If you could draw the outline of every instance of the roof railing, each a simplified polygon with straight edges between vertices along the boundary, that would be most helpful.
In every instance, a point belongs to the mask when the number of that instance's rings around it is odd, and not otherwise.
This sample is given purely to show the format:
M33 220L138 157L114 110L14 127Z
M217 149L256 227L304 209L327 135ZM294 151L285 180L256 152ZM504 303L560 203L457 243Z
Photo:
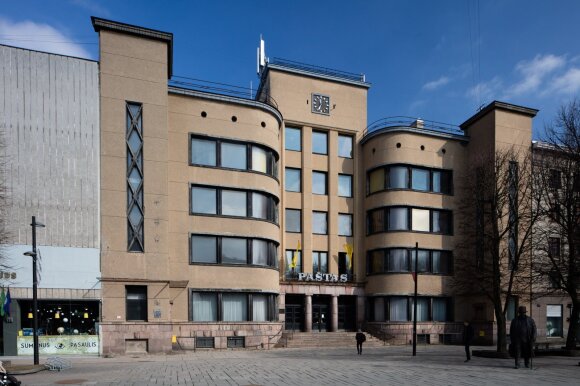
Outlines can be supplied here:
M409 127L427 131L463 136L466 134L457 126L449 124L412 117L404 116L393 116L391 117L382 118L371 123L367 127L363 132L363 138L367 135L379 129L390 127Z
M299 62L286 59L278 58L270 58L268 63L285 67L289 68L322 75L335 77L358 82L366 82L364 74L360 74L354 73L338 70L332 69L325 67L317 66Z

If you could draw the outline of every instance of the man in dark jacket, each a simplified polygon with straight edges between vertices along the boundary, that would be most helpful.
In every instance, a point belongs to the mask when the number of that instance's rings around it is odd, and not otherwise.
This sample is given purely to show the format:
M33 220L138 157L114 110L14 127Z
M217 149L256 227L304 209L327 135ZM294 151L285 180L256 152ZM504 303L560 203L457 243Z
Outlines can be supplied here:
M534 320L526 315L527 310L525 306L520 306L518 309L518 316L513 319L510 326L510 337L515 359L515 367L516 369L520 367L520 357L523 355L525 367L528 368L530 364L530 358L533 353L533 345L536 339L536 326Z
M474 330L470 323L467 321L464 322L463 338L464 346L465 346L466 360L463 362L467 362L470 361L471 357L470 349L470 345L473 339L474 335Z
M359 355L362 355L362 346L364 341L366 341L366 337L364 333L363 333L361 329L360 328L356 334L357 351Z

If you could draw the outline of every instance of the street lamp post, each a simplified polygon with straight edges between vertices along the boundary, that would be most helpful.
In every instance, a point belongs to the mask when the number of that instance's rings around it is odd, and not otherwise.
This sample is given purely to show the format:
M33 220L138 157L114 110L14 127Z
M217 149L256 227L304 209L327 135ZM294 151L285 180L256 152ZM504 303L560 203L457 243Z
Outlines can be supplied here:
M45 227L45 225L36 221L35 216L32 216L32 220L31 224L32 230L32 252L25 252L24 255L32 257L33 264L32 268L33 284L33 335L34 365L39 365L39 354L38 329L38 309L37 288L38 284L37 277L37 260L36 237L36 227Z
M414 280L413 315L413 344L412 355L416 357L417 335L417 303L418 281L418 261L419 257L418 252L418 241L415 247L415 252L414 269L413 267L414 275Z

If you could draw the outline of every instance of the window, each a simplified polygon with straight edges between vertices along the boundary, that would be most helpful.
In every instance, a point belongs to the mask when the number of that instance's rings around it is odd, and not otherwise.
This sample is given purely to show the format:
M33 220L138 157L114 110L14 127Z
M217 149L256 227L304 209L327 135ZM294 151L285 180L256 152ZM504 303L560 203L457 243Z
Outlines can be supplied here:
M301 129L296 128L285 127L285 150L301 151Z
M430 181L430 171L425 169L412 168L411 171L412 175L411 184L411 189L415 190L424 191L429 191L431 186Z
M286 209L285 214L286 212L286 232L291 232L300 233L301 231L301 210L293 209Z
M313 273L328 273L328 256L327 252L313 252Z
M312 134L312 152L316 154L321 154L325 155L328 154L327 146L328 138L328 134L325 132L313 131Z
M264 173L276 178L278 177L278 154L272 150L264 146L246 142L224 140L220 138L213 138L191 134L191 144L190 165L197 166L215 167L253 171L260 173Z
M415 248L386 248L382 249L372 250L367 253L367 274L396 273L406 273L414 271L415 252ZM453 259L451 251L431 250L419 249L418 271L422 274L431 274L448 275L453 273Z
M368 233L371 234L373 233L382 231L384 229L385 225L384 221L385 217L385 210L383 209L380 209L370 212L370 220L368 226Z
M143 136L142 113L142 105L137 103L132 103L126 102L126 143L127 165L127 201L128 251L133 252L144 252L144 211L143 188Z
M417 321L421 322L422 321L430 321L429 312L429 298L419 297L417 299ZM410 298L409 305L410 303L411 313L410 320L414 320L414 303L413 298Z
M432 321L450 321L448 302L449 304L449 299L445 298L433 298L432 304L433 306L433 313L432 311L433 316Z
M221 215L239 216L246 217L247 215L247 197L245 191L229 190L222 190L222 208Z
M546 325L546 337L563 337L563 320L562 313L563 309L562 305L547 305L547 309L546 314L547 318Z
M193 215L218 215L242 217L248 217L267 220L278 223L277 213L278 209L278 200L272 195L259 192L236 190L232 190L224 188L198 185L191 186L191 210Z
M338 153L339 157L348 158L353 158L352 152L353 148L353 140L351 136L342 135L338 135Z
M448 234L452 234L452 217L450 211L438 210L432 210L432 232L435 233Z
M287 279L295 278L299 272L302 272L302 256L300 250L286 250L285 257L285 274Z
M214 322L218 321L231 322L258 321L273 321L277 319L275 304L276 306L276 295L264 293L232 292L200 292L190 291L191 307L191 320L194 322Z
M408 186L408 168L404 166L394 166L389 168L389 183L388 187L391 189L406 189Z
M214 337L196 337L195 340L195 347L198 348L214 348L215 346Z
M369 174L369 194L384 190L385 188L385 173L384 169L380 168L373 171Z
M245 337L227 337L227 348L244 348L245 346Z
M422 209L412 208L411 211L411 216L412 230L417 231L430 232L430 211L426 209Z
M561 170L551 169L550 172L549 183L549 187L552 189L559 189L562 187L561 176Z
M301 190L301 169L287 168L285 170L285 191L300 192Z
M263 239L251 238L230 237L209 235L191 235L190 263L195 264L257 265L262 266L277 267L277 244L273 241Z
M403 207L394 207L389 209L389 217L388 230L408 230L408 209Z
M352 197L352 175L344 174L339 174L338 179L338 195L342 197Z
M516 311L518 304L518 297L514 296L510 296L508 299L506 313L506 320L508 321L513 320L516 316Z
M341 236L352 236L352 215L350 214L339 214L338 219L338 235Z
M367 194L371 194L377 192L387 189L408 189L418 191L448 194L452 194L452 172L447 170L435 169L405 165L388 165L371 170L367 174ZM389 178L385 185L385 174Z
M191 163L196 165L217 166L217 143L215 140L196 138L192 138L191 143Z
M218 312L217 293L198 293L194 292L192 295L192 315L193 313L192 321L197 322L210 322L218 320Z
M413 297L399 296L391 296L389 297L377 297L373 298L375 314L373 320L378 321L377 316L377 308L381 308L382 304L387 305L388 315L382 320L403 322L412 321L414 312L413 301ZM440 297L418 297L417 302L417 321L451 321L451 302L450 298Z
M191 261L195 263L212 263L214 264L218 262L217 257L217 237L213 236L203 236L195 235L191 237Z
M408 310L408 299L401 297L391 297L389 300L389 321L409 321Z
M147 317L148 313L147 308L147 286L126 286L126 321L147 321Z
M210 214L217 214L217 190L213 188L194 186L192 189L192 209L193 213Z
M549 257L556 259L559 259L561 255L561 245L560 238L554 237L549 237L548 242L548 253Z
M325 235L328 233L327 226L327 212L319 212L315 211L313 212L312 221L312 232L315 234L321 234Z
M326 195L327 193L327 173L324 172L314 171L312 173L312 194Z
M339 275L346 274L350 276L351 274L352 276L352 270L353 262L349 260L348 256L346 252L339 252L338 255L338 261ZM354 259L353 255L350 259Z

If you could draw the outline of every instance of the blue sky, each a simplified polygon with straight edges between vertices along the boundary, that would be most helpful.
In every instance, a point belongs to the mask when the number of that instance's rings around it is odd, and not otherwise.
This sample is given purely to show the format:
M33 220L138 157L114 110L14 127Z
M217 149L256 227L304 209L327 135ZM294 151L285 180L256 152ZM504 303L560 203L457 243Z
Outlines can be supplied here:
M256 52L260 34L265 38L267 55L363 74L372 85L369 92L368 122L394 115L410 116L458 125L476 112L479 106L497 100L541 109L534 123L534 137L539 137L545 124L551 121L560 105L580 95L580 33L578 29L580 0L448 0L348 1L344 0L192 1L65 0L57 1L3 1L0 8L0 43L46 51L98 59L97 35L89 22L92 15L174 33L174 74L178 75L248 87L257 85Z

